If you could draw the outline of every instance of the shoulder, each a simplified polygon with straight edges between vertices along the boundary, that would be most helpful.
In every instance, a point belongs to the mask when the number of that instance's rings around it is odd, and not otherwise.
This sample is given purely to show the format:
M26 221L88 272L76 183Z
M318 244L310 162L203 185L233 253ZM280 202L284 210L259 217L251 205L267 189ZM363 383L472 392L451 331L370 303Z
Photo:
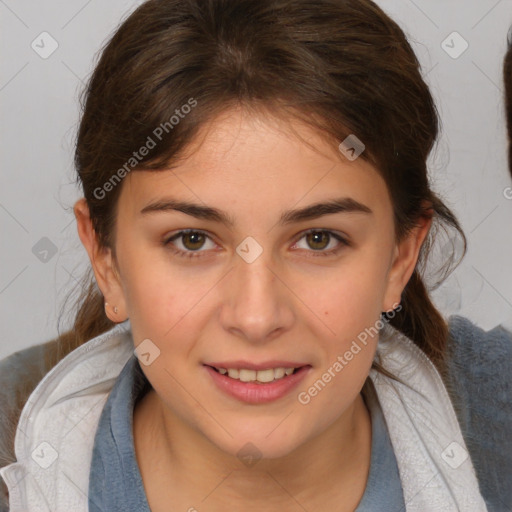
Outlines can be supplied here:
M19 417L27 399L40 381L49 370L46 354L57 346L58 338L48 342L36 345L13 353L0 361L0 409L2 413L0 417L0 468L14 461L14 437Z
M450 334L447 350L447 378L449 386L453 387L459 398L469 406L468 413L491 417L498 422L502 420L512 427L511 417L512 413L512 333L500 325L486 331L477 326L468 319L460 316L451 316L448 321Z
M46 363L46 351L55 347L58 341L57 339L18 351L0 360L0 409L2 413L0 417L0 467L3 467L15 461L14 441L18 420L26 400L48 370ZM9 509L8 488L0 476L0 512L7 512Z
M479 327L466 318L456 315L448 319L449 331L450 335L447 350L447 373L445 377L445 384L450 395L478 477L482 493L486 499L490 510L503 510L503 505L512 503L512 332L499 325L488 331Z
M34 345L24 349L14 352L2 359L0 359L0 369L2 373L0 377L4 380L5 376L4 372L13 369L21 369L28 364L33 365L38 363L39 357L47 343Z
M448 378L451 385L456 386L457 390L465 400L484 414L486 410L496 409L500 416L512 413L512 332L499 325L487 331L479 327L466 318L459 316L451 316L448 321L450 335L447 350L447 360Z
M46 352L58 343L57 339L48 342L32 346L22 350L14 352L0 361L0 398L7 401L11 401L21 388L31 385L35 386L44 375L47 369L46 358Z
M465 361L475 363L479 361L481 365L492 363L496 363L512 368L512 361L509 359L512 354L512 332L500 325L486 331L476 325L468 319L462 316L454 315L448 319L449 330L451 339L449 349L456 361L465 362Z

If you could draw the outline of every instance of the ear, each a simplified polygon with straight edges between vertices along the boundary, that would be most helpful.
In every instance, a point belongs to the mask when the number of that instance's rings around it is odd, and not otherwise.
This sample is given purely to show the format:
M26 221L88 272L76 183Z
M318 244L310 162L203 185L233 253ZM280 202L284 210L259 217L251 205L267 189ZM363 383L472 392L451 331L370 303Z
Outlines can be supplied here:
M397 307L401 299L401 295L411 276L415 268L421 247L431 227L433 210L430 208L424 216L420 217L417 224L403 240L395 246L395 255L388 276L388 282L383 303L383 311L390 311Z
M109 305L105 309L106 314L110 320L116 323L122 322L127 319L126 310L126 306L120 278L110 248L100 247L91 221L88 207L85 198L81 198L74 204L74 212L77 223L77 228L79 236L89 256L98 286Z

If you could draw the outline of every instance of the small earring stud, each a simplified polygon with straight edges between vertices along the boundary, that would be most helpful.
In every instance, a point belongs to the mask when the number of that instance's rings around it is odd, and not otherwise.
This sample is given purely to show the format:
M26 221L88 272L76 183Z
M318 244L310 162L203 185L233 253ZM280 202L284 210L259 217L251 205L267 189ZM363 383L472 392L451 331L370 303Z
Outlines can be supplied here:
M117 306L114 306L113 308L114 314L117 314L118 313L118 309ZM108 302L105 302L105 308L107 308L108 304L109 306Z

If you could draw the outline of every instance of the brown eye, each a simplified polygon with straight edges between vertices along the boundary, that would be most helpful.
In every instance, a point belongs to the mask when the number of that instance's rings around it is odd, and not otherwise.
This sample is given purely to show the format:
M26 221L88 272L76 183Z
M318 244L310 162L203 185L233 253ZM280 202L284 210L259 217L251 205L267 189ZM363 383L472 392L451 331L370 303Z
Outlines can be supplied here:
M297 248L304 249L313 256L332 256L337 254L342 248L351 246L349 242L339 235L331 231L327 230L312 229L307 232L294 244ZM300 247L300 242L304 239L306 242L306 247ZM332 242L338 242L333 244Z
M190 232L182 235L182 242L185 247L190 250L197 250L201 248L204 244L206 238L203 233L195 232Z
M331 237L324 231L318 231L314 232L311 232L306 235L307 242L310 247L315 250L322 250L327 247Z
M208 249L215 248L215 244L207 234L196 230L183 230L172 236L163 242L163 245L170 248L173 252L179 256L186 257L198 257L205 256L206 250L200 250L204 248L206 242L209 241L213 246L205 248Z

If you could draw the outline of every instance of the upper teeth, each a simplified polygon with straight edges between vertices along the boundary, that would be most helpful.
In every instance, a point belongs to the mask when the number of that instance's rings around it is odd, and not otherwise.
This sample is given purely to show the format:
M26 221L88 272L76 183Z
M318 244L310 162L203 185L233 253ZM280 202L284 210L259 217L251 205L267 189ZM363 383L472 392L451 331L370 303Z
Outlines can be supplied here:
M247 382L256 381L264 383L271 382L276 379L279 379L292 374L295 368L288 368L278 367L280 368L260 370L258 371L247 369L232 369L218 368L218 371L222 374L228 374L229 377L240 380L243 382Z

